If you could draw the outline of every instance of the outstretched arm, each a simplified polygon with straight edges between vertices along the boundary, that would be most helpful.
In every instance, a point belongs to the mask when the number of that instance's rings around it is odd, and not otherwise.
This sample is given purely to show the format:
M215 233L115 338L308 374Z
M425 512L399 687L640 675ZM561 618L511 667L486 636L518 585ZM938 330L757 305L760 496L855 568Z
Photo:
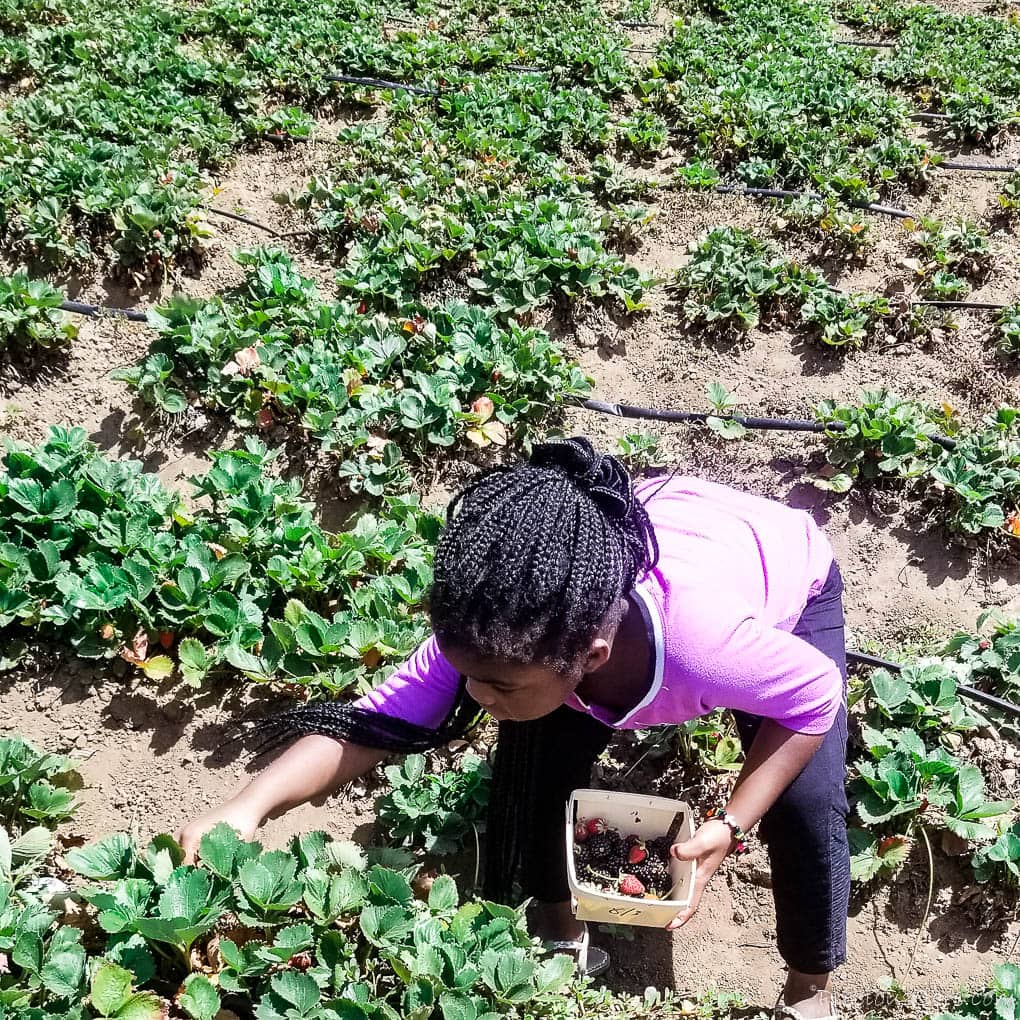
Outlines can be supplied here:
M300 738L268 767L228 800L183 826L176 836L185 851L185 863L194 863L202 835L219 822L225 822L240 831L244 838L250 839L264 821L316 797L333 792L371 769L386 757L385 752L322 736L311 735Z
M249 840L265 820L316 797L332 792L370 770L387 756L387 752L327 736L307 735L300 738L265 770L226 801L183 826L177 835L190 864L194 861L202 835L219 822L227 822ZM357 707L396 717L422 726L437 727L448 714L459 690L459 675L440 653L434 638L430 637L416 651L385 683L354 703Z

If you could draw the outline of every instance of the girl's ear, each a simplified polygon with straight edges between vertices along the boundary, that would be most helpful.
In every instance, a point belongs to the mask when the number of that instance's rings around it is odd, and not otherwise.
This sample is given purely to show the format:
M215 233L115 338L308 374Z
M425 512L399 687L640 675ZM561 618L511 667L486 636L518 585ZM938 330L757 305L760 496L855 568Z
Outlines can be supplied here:
M592 641L582 662L582 672L586 674L596 671L606 664L610 657L612 649L612 640L597 635Z

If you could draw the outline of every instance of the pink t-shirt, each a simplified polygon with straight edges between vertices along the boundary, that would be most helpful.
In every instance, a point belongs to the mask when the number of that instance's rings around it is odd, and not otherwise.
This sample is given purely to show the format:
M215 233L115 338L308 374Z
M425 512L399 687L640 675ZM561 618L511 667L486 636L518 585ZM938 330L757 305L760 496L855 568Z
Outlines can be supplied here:
M827 733L843 700L843 679L834 661L791 632L809 599L823 588L834 559L827 539L807 513L717 484L693 478L652 479L636 487L654 526L660 552L658 565L636 583L635 594L645 609L654 643L651 687L641 703L620 718L572 696L567 704L617 729L638 729L687 721L721 707L740 710L774 720L794 731L810 734ZM426 726L438 726L450 711L460 679L431 637L382 685L357 703Z

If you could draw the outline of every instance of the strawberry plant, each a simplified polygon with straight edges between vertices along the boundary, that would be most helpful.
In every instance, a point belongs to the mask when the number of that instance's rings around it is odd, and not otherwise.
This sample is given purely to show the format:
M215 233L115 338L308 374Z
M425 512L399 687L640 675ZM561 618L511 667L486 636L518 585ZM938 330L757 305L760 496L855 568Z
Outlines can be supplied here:
M829 285L820 272L787 259L773 247L737 228L719 227L690 245L690 261L676 273L671 288L684 298L684 315L690 322L755 328L760 322L789 321L797 308L802 322L817 331L823 343L837 347L859 345L876 330L877 324L893 315L887 300L877 295L841 293Z
M937 269L932 274L925 287L925 296L938 300L962 300L970 290L969 282L949 270Z
M74 764L65 756L41 753L18 736L0 737L0 818L9 832L40 824L51 828L72 815L76 806L73 788L81 782Z
M1015 304L1006 307L999 312L996 318L998 337L998 347L1004 352L1010 355L1020 355L1020 304Z
M997 198L1000 207L1006 214L1015 214L1020 208L1020 171L1016 171L1007 178Z
M965 667L974 681L987 686L994 692L1008 698L1015 698L1020 690L1020 621L1000 618L995 612L986 612L977 619L976 633L960 632L953 636L942 650L942 654L950 656Z
M948 430L951 426L945 414L882 390L862 392L860 404L850 406L824 400L816 409L817 419L842 426L827 432L827 461L832 470L816 479L818 486L844 492L858 479L873 480L887 474L908 478L922 475L940 459L940 448L931 438Z
M947 271L975 279L982 279L991 268L994 253L988 233L976 223L963 219L948 225L935 220L923 218L918 225L911 221L905 221L905 226L913 228L912 242L927 261L926 272L933 273L938 270Z
M617 456L626 463L629 469L635 472L663 466L662 452L660 450L660 438L653 434L645 432L633 432L617 438L616 443Z
M1003 406L975 427L961 427L947 406L938 410L912 401L905 401L885 391L864 392L860 406L841 406L826 400L815 409L820 421L840 424L843 428L826 430L828 468L816 475L816 485L836 491L845 491L858 479L874 481L891 477L928 482L930 489L929 498L940 507L950 530L973 535L989 529L1015 535L1020 486L1020 411ZM933 437L949 432L955 436L953 449L936 442Z
M869 756L854 763L857 778L851 786L856 812L863 823L887 838L890 832L906 840L911 836L914 827L920 824L943 827L967 842L994 839L997 831L986 823L1012 809L1012 802L986 801L984 780L977 766L962 762L944 749L929 750L920 735L912 729L876 729L864 724L861 731ZM869 868L876 865L874 858L868 855Z
M972 994L964 995L952 1004L950 1011L931 1014L925 1020L1010 1020L1020 1009L1020 967L1010 962L993 966L991 980L987 988Z
M706 717L688 721L678 726L677 745L682 759L691 764L696 764L710 772L737 772L742 768L743 751L733 723L719 711Z
M994 842L978 850L971 859L975 878L980 883L999 881L1015 888L1020 886L1020 822L1016 822L999 835Z
M491 773L487 762L469 753L458 760L455 768L439 772L429 772L422 755L409 755L399 766L391 765L385 771L392 789L376 800L377 820L389 840L398 846L421 849L430 854L443 855L459 852L485 831L485 810L488 803Z
M667 125L661 117L649 109L643 108L622 120L618 126L618 136L621 142L641 158L651 158L661 153L666 147L668 140Z
M748 430L743 424L732 417L738 406L735 394L728 390L726 386L716 380L706 385L706 395L715 413L706 419L707 426L718 435L725 439L737 439L742 438L747 434Z
M934 663L926 665L910 665L895 674L883 669L877 669L872 672L860 697L870 720L874 725L910 728L923 735L937 737L947 732L973 729L980 723L957 696L957 678L943 665Z
M822 252L838 255L847 252L853 255L859 255L872 243L870 222L859 212L844 207L832 196L803 196L784 202L776 222L779 229L802 232L820 239Z
M684 314L689 322L710 324L734 322L746 330L757 326L763 315L768 316L778 299L790 293L792 286L785 276L786 261L778 252L745 232L735 228L721 227L709 232L702 240L692 243L689 249L690 260L676 275L672 287L684 300Z
M307 138L311 125L310 110L366 91L333 83L325 77L336 72L395 80L424 77L430 81L526 60L549 66L552 88L586 87L584 98L620 94L633 76L623 51L624 38L593 3L557 12L522 11L519 17L473 18L483 34L443 33L436 25L392 33L386 28L382 4L345 5L342 18L292 2L254 2L239 12L224 2L171 10L156 2L139 4L126 17L111 21L96 0L55 0L53 22L20 21L2 34L0 73L21 77L34 85L7 104L2 116L0 238L26 257L59 267L110 261L138 276L163 274L186 254L198 258L204 230L197 212L206 171L220 167L246 140L265 135L278 140ZM575 131L584 138L592 125L578 115Z
M65 345L77 335L77 329L59 309L65 295L43 280L30 278L21 270L10 277L0 277L0 350L11 347L30 349L34 347L49 348Z

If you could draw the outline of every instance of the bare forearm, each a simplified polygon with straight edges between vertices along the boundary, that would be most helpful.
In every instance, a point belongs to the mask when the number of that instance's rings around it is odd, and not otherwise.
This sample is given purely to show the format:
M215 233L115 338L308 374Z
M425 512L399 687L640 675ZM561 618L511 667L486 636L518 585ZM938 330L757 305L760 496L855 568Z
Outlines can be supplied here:
M230 800L263 821L318 796L330 793L365 773L386 757L385 752L312 734L300 739Z
M746 831L755 825L808 763L822 743L824 736L796 733L771 720L764 719L753 742L727 807Z

